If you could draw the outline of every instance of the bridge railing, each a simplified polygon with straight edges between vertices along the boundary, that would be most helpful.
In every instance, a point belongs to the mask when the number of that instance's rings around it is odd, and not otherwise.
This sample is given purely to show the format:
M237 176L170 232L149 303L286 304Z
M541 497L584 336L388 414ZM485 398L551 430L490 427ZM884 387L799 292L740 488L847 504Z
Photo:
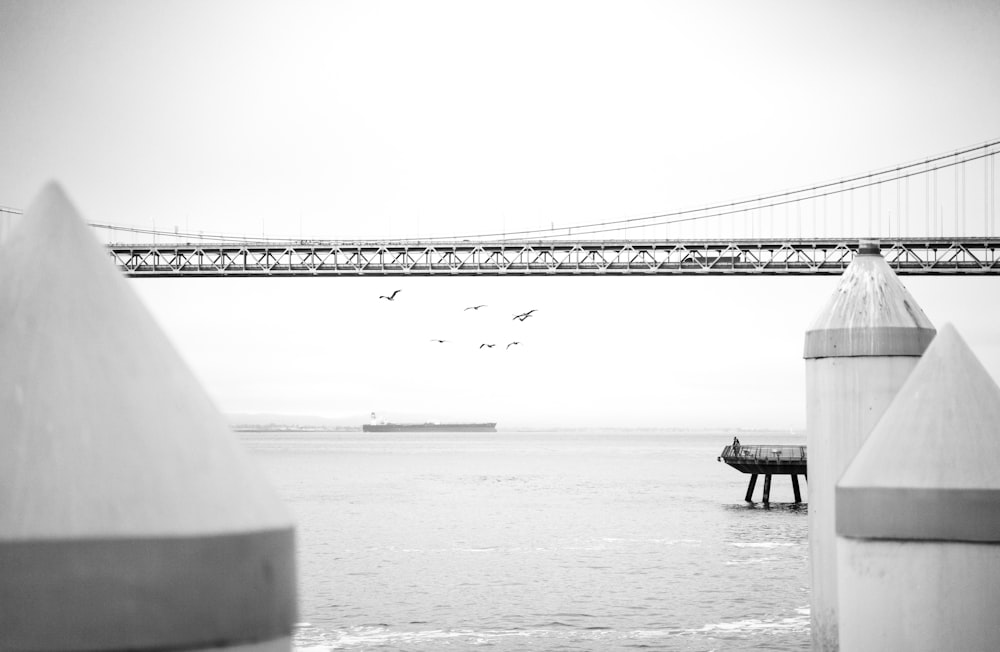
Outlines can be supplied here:
M765 462L775 464L785 463L800 464L807 462L807 446L749 445L726 445L720 457L727 462L747 462Z

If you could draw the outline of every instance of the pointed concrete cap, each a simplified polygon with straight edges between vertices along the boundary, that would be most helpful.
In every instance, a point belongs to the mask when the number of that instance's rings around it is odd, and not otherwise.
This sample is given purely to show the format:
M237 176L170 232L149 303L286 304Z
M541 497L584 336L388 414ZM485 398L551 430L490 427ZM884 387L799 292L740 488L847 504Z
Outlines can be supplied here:
M805 337L804 355L806 359L832 357L880 356L920 356L934 337L935 329L919 306L882 257L877 254L858 253L845 271L836 290L824 308L807 331Z
M906 381L841 478L836 489L836 528L839 536L867 538L1000 542L1000 429L1000 389L951 324L942 329Z
M210 400L57 184L45 187L0 250L0 482L0 650L184 649L275 640L289 636L295 615L294 527L287 510L262 477Z

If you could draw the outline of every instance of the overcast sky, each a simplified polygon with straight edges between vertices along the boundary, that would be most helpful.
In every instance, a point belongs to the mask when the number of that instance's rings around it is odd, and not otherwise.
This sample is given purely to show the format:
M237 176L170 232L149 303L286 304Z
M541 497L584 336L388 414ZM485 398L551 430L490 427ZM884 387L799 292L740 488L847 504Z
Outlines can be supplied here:
M1000 137L1000 6L995 2L246 2L12 2L0 1L0 205L24 208L49 178L60 181L87 220L158 229L319 238L391 238L535 229L651 214L753 196L888 167ZM835 278L271 279L131 280L223 410L336 416L368 414L499 420L502 426L557 425L804 427L802 335L837 283ZM1000 279L908 277L903 280L935 325L953 322L993 375L1000 378ZM985 202L971 189L969 229L986 231ZM725 235L725 225L706 225L698 235ZM989 167L971 172L970 183L986 183ZM510 316L533 307L537 315L521 324ZM393 304L376 298L401 287ZM916 208L901 220L924 223ZM897 209L887 196L881 216Z

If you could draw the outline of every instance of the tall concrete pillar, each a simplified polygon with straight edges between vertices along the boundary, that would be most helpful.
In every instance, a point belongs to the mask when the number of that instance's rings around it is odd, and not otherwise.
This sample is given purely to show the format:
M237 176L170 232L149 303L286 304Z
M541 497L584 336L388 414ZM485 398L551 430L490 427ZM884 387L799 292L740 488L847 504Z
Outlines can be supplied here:
M811 630L814 650L837 650L837 587L835 533L835 483L895 395L934 336L933 326L879 253L877 243L863 242L861 249L843 275L836 290L805 335L809 505L809 534L811 577Z
M948 650L1000 650L1000 475L996 466L1000 458L1000 389L949 323L940 332L843 475L836 489L836 519L839 585L840 645L845 652L895 650L916 652Z
M36 199L0 250L0 650L188 650L210 648L289 650L296 607L293 523L285 507L266 483L200 385L59 188L50 184Z

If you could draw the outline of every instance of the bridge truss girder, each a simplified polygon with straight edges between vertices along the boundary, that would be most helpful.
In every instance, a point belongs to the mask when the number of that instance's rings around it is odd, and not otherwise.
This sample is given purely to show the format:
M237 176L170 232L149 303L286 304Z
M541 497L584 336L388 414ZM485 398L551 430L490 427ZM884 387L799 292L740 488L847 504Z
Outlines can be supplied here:
M107 248L115 264L130 277L309 276L616 276L639 275L777 275L841 274L858 250L858 240L687 240L476 242L443 243L397 242L360 243L304 241L295 243L181 244L111 244ZM1000 238L884 240L880 244L882 256L899 275L1000 275Z

